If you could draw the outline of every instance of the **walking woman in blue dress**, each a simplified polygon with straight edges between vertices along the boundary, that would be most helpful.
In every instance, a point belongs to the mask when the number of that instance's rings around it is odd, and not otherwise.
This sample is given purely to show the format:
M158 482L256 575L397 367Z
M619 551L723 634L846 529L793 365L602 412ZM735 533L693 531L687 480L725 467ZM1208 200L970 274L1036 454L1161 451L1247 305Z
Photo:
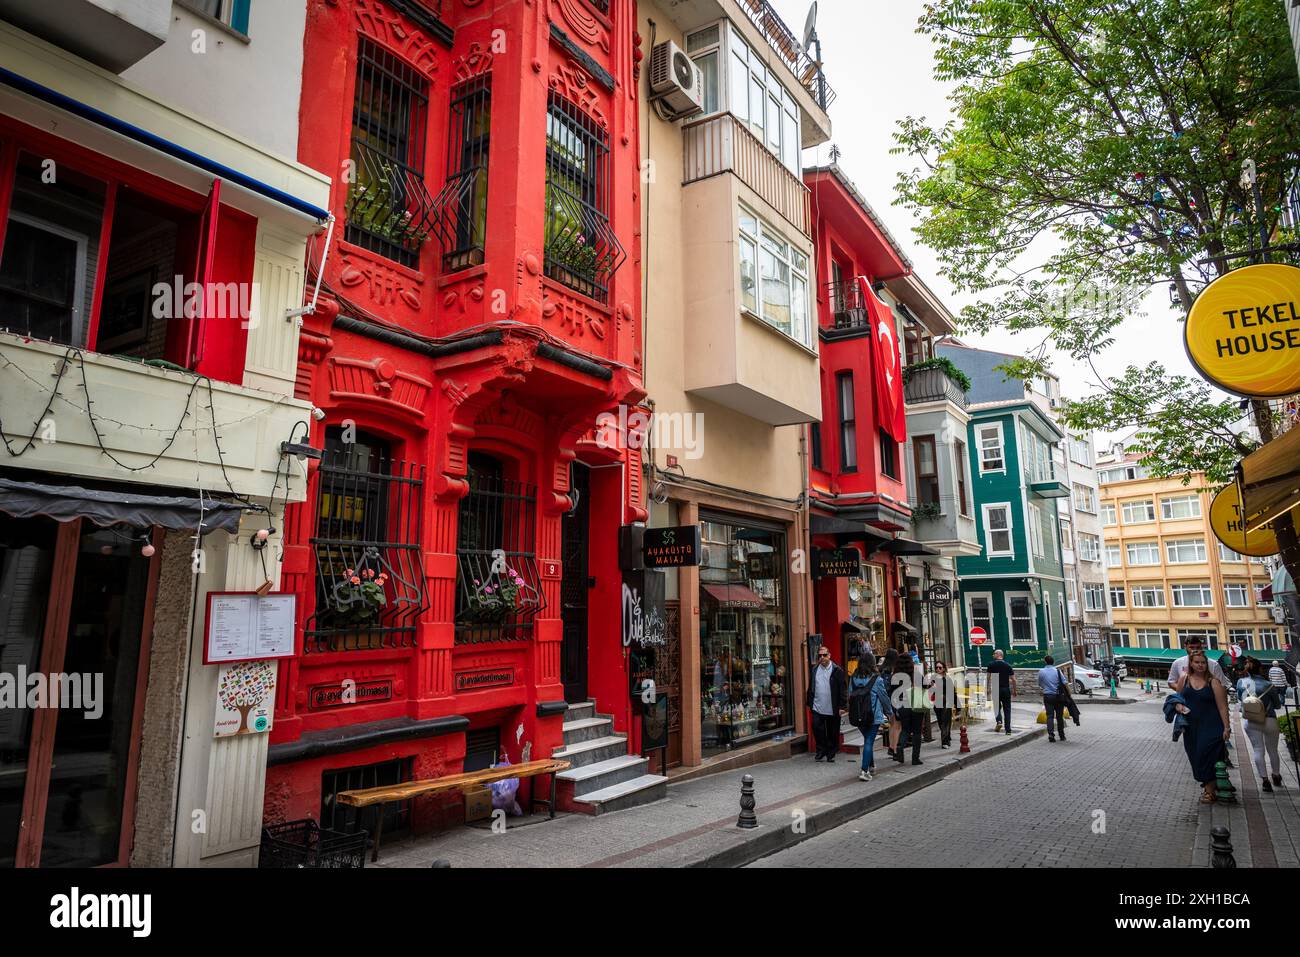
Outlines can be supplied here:
M1213 803L1215 799L1215 765L1223 757L1225 745L1231 733L1226 691L1223 685L1210 674L1208 660L1202 651L1189 655L1187 671L1177 679L1173 690L1183 697L1185 704L1177 706L1178 711L1187 717L1187 726L1182 738L1195 780L1203 786L1202 803Z

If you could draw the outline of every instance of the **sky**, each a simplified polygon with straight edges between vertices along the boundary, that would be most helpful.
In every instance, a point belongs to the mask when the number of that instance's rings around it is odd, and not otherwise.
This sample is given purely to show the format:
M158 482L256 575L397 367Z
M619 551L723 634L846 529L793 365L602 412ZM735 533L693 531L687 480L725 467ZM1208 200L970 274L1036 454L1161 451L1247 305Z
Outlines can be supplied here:
M834 134L829 142L804 152L804 166L828 164L832 143L840 148L839 164L871 204L912 261L915 271L955 313L971 298L954 294L951 285L941 276L936 255L917 241L914 230L918 220L905 208L893 205L897 174L917 164L910 156L890 154L897 121L909 115L924 117L934 126L949 117L948 88L934 78L931 39L915 32L923 0L820 0L817 24L826 75L837 96L829 109ZM1144 303L1145 318L1135 315L1115 330L1116 343L1095 363L1103 375L1117 375L1129 364L1163 363L1169 372L1198 378L1183 350L1180 324L1168 304L1167 287L1162 284L1151 291ZM1086 364L1074 363L1066 354L1054 353L1053 370L1060 379L1062 395L1077 398L1096 391L1096 378ZM1020 355L1036 351L1043 337L999 331L985 336L960 335L967 344ZM797 36L801 36L811 0L769 0Z

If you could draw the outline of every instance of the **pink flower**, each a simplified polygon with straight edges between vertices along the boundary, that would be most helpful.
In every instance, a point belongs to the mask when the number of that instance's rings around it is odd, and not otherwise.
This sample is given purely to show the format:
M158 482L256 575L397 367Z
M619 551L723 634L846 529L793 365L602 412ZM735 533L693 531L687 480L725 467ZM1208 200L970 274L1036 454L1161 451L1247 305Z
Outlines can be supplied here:
M361 581L359 577L353 576L350 580L353 585L360 585Z
M350 577L354 575L354 569L350 568L345 569L345 576Z
M479 579L474 579L473 582L476 586L480 585L481 583Z

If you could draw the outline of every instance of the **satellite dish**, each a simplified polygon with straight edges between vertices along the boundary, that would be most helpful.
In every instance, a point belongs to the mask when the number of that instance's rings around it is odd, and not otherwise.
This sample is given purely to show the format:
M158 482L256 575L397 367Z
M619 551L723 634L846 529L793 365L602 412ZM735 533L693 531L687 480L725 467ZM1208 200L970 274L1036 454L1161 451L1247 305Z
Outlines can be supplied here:
M816 40L817 1L813 0L805 22L802 39L802 49L806 52L811 44Z

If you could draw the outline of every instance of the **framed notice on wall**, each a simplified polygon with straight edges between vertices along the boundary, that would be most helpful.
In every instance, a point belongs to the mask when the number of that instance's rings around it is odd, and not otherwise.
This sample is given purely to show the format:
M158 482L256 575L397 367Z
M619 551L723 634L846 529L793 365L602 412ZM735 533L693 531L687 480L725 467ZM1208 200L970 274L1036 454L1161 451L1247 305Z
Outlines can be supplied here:
M204 653L204 664L260 660L294 656L295 650L296 595L291 594L275 594L260 596L253 592L213 592L208 596Z

